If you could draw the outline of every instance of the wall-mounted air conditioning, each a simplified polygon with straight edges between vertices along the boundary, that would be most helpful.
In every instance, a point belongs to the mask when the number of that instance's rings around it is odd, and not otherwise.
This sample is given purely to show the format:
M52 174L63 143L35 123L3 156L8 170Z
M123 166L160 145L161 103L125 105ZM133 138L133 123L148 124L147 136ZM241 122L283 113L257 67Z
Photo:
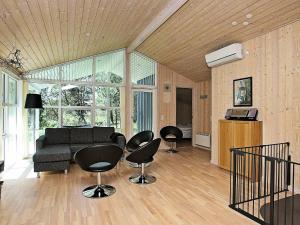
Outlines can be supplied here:
M213 52L206 55L205 56L206 62L209 67L214 67L227 63L235 61L241 59L243 59L243 51L242 44L238 43L235 43Z

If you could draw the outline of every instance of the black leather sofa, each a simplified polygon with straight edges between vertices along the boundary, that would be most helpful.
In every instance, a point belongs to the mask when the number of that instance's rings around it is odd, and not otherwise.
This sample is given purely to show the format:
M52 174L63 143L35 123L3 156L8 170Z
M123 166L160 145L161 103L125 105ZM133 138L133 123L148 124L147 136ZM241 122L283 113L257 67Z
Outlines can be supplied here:
M45 135L40 136L36 141L36 152L33 156L34 168L34 172L37 172L39 178L39 172L48 171L64 170L66 174L70 167L70 163L73 159L74 154L81 149L91 146L100 145L100 146L107 145L117 145L123 150L126 144L126 138L121 134L115 132L113 127L92 127L90 128L46 128Z

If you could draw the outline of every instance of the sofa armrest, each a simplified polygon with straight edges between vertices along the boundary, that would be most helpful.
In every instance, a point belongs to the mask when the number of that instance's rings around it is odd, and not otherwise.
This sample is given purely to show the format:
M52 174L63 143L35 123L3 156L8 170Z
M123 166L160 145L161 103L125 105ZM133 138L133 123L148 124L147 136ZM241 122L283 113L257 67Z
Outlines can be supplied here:
M43 148L45 144L46 136L44 135L40 136L36 141L36 151L37 151Z
M117 144L123 151L126 145L126 139L124 135L120 133L114 132L110 137L113 143Z

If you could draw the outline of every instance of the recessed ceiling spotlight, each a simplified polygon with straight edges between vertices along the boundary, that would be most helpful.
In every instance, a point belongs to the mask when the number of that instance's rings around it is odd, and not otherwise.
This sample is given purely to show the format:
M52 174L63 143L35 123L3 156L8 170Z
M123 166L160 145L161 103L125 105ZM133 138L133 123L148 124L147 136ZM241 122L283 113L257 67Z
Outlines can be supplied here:
M244 27L245 26L249 25L249 22L245 21L243 23Z
M247 20L248 19L252 18L252 14L250 13L246 15Z
M232 26L236 26L238 23L239 22L233 21L232 24Z

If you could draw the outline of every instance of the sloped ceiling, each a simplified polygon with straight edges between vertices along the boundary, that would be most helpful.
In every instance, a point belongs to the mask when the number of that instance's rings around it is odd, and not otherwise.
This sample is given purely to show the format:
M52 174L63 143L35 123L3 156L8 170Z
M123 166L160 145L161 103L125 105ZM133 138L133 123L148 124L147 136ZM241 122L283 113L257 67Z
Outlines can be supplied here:
M300 0L214 0L190 0L158 29L143 43L136 50L152 58L185 76L196 81L210 79L210 70L206 65L204 55L229 43L240 42L251 39L300 18ZM245 16L250 13L253 17L248 20ZM236 26L231 25L234 20L238 23ZM246 20L250 25L242 25Z
M143 29L165 6L169 0L60 0L0 0L0 57L5 58L13 47L20 49L25 61L25 71L32 70L100 53L121 48L127 47L133 40Z
M167 5L170 0L37 0L0 0L0 57L5 58L13 47L20 49L25 63L25 70L28 71L116 49L127 47L143 30ZM138 51L154 59L181 74L195 81L210 79L210 70L205 64L204 55L227 44L244 41L260 35L300 18L300 0L189 0L138 47ZM246 15L250 13L252 18L247 19ZM242 25L246 20L250 25ZM231 25L233 21L237 22L236 26Z

